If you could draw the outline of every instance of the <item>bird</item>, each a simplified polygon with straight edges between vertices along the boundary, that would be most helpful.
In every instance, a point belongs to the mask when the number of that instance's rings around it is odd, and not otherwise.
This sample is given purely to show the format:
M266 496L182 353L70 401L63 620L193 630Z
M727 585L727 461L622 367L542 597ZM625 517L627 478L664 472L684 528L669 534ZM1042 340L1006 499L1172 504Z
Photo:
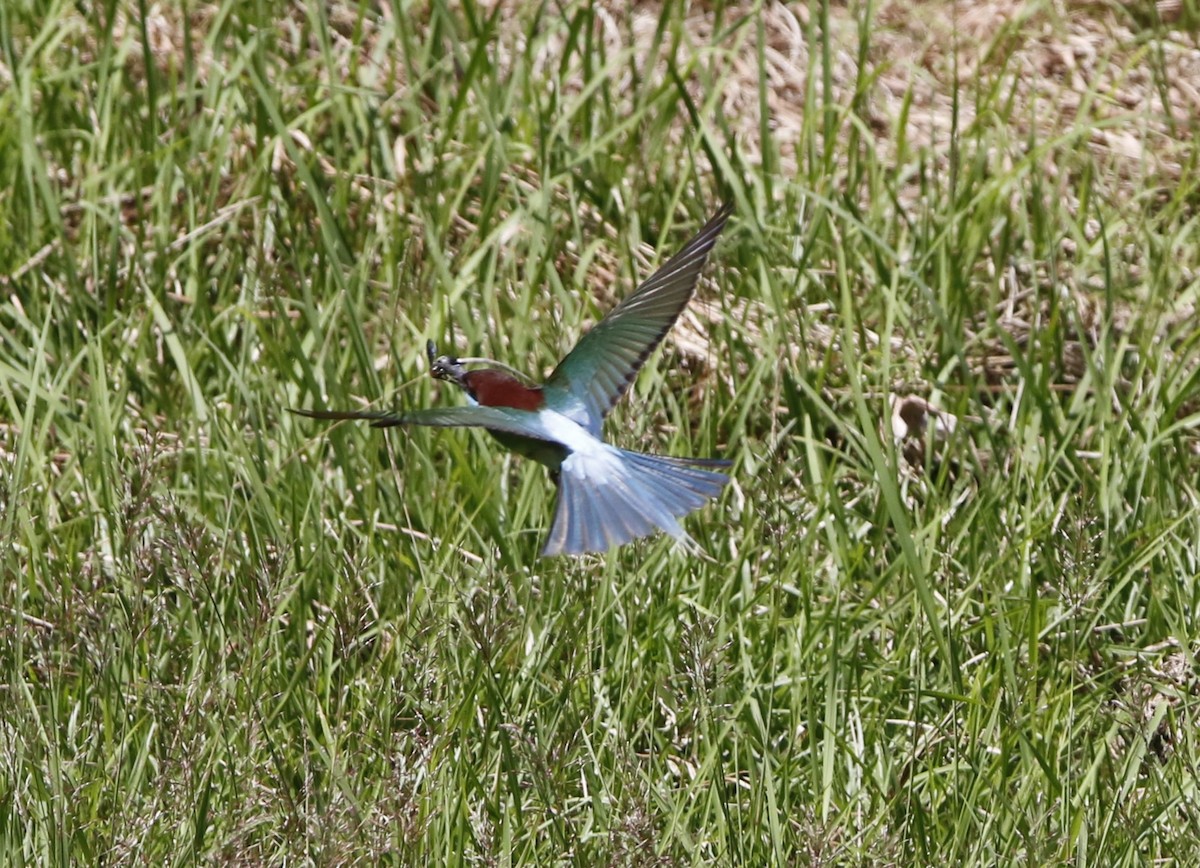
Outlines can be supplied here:
M701 551L678 521L719 495L731 478L725 471L733 462L723 459L669 457L624 450L603 440L602 423L690 301L702 270L734 208L726 202L682 249L586 333L540 386L508 366L488 359L439 355L432 339L426 345L432 377L459 385L467 394L468 405L400 411L291 410L301 416L327 421L366 420L376 429L397 426L482 427L507 449L547 466L558 491L554 516L542 556L598 554L661 530L690 552Z

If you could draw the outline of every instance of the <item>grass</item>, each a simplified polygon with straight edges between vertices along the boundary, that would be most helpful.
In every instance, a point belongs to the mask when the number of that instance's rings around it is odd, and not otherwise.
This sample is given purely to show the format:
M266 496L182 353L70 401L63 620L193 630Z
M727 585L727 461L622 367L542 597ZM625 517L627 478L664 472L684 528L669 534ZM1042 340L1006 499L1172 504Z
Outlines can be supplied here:
M1093 7L1073 15L1035 3L981 40L913 67L896 47L921 38L920 10L823 7L785 22L783 8L643 6L635 25L589 4L391 5L201 3L178 10L119 1L95 6L21 1L0 13L0 344L0 862L37 863L1131 864L1200 858L1196 687L1200 444L1198 156L1195 119L1165 118L1164 102L1119 99L1121 86L1171 95L1175 62L1194 35ZM554 498L544 472L500 453L482 432L378 431L291 417L285 407L421 406L462 400L426 376L425 339L544 374L585 329L693 232L724 196L738 205L690 314L614 413L612 440L651 452L733 458L736 477L727 497L687 521L709 558L689 558L658 537L599 557L538 559ZM1096 76L1033 76L1011 49L1065 35L1087 16L1128 29L1088 60ZM918 397L956 422L945 437L893 438L893 402Z

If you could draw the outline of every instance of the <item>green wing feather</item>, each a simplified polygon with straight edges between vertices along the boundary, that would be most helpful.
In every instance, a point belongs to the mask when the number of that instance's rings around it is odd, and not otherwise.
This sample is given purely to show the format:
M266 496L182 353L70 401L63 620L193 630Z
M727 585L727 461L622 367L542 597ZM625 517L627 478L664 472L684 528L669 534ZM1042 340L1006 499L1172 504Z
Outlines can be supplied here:
M687 245L585 335L557 367L544 387L547 405L572 417L594 434L599 435L603 419L624 393L649 354L657 347L689 301L707 257L732 212L732 204L725 204ZM575 411L582 405L582 413Z
M543 420L537 412L502 407L462 406L457 407L422 409L403 412L373 411L324 411L290 410L295 414L311 418L328 421L349 420L368 420L376 428L416 425L439 427L479 427L557 443L557 439L549 432Z

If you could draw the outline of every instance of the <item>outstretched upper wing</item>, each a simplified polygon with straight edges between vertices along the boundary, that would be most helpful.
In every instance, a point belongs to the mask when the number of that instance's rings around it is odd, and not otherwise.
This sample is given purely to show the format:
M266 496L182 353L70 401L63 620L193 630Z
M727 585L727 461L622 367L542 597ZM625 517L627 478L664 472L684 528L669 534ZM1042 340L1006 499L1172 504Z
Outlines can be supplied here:
M603 419L622 395L648 356L658 345L689 301L707 257L732 212L732 205L726 203L687 245L586 334L560 363L544 386L547 405L567 415L599 437Z
M547 426L544 419L536 412L503 407L464 406L458 407L423 409L404 412L370 411L324 411L290 410L295 414L321 420L369 420L372 427L379 428L412 425L419 425L439 427L481 427L556 443L560 440Z

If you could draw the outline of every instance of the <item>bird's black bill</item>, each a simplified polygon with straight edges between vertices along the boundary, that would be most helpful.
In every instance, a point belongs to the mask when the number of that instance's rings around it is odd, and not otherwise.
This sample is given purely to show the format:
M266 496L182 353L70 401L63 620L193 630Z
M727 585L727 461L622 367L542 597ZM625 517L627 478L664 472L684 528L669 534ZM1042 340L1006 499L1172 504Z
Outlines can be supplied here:
M427 356L431 367L433 367L435 363L435 359L437 355L437 350L435 342L431 339L427 341L426 349L427 351Z

